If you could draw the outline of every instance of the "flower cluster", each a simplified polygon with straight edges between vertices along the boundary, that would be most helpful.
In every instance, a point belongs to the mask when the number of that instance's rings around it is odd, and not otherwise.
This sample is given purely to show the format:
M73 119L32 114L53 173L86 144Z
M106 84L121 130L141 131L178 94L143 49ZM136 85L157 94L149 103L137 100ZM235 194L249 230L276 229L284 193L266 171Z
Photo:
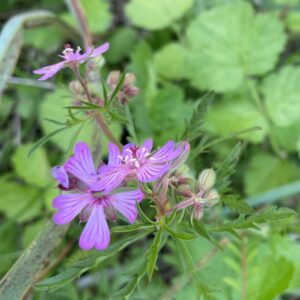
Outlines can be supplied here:
M79 240L79 244L82 249L87 250L94 248L101 250L106 249L110 241L110 234L106 218L112 221L116 221L116 212L121 213L131 224L137 219L137 212L136 203L142 201L144 197L143 192L139 188L132 190L126 189L128 182L135 180L139 182L152 182L162 177L171 168L171 162L179 156L181 148L171 141L156 151L152 152L152 140L146 140L141 147L130 143L124 146L121 152L116 145L110 143L108 164L100 166L97 170L94 164L88 145L82 142L76 144L74 151L74 155L67 160L63 166L57 166L52 169L53 176L59 182L59 187L62 191L66 192L53 199L53 206L58 210L54 216L55 223L60 224L66 224L70 222L79 214L80 221L87 222Z
M198 180L194 185L192 189L190 186L184 186L183 190L181 191L181 195L185 197L187 200L181 202L175 206L172 210L177 209L179 210L191 206L193 207L193 212L191 216L198 220L202 217L203 213L204 206L212 206L218 203L220 197L217 191L214 186L216 179L216 172L212 169L204 169L200 174ZM184 179L183 181L184 185L186 182Z
M58 182L59 188L63 193L53 199L53 206L58 210L53 217L56 224L68 224L78 215L81 222L87 222L80 237L79 244L82 249L87 250L94 248L101 251L108 247L110 240L110 233L107 220L116 221L118 212L124 216L130 223L134 223L138 216L137 204L145 198L147 190L147 196L154 202L157 212L157 219L169 214L170 212L191 206L193 210L191 217L198 219L202 217L204 206L211 206L218 202L219 196L217 192L213 187L216 176L212 169L204 170L200 175L197 183L184 175L180 171L189 154L190 146L186 141L175 144L172 140L153 152L153 143L151 139L146 140L141 146L130 143L123 146L114 138L100 112L94 117L100 127L110 140L117 144L110 143L108 147L108 164L101 163L96 169L88 145L82 142L76 144L73 155L61 166L53 167L52 172L54 177ZM71 68L75 74L77 80L70 83L70 88L76 98L86 97L89 102L97 104L102 108L105 101L91 94L88 83L88 75L91 68L87 70L83 79L79 71L79 65L90 59L100 55L108 50L110 44L106 43L97 48L89 47L82 55L79 47L76 52L67 44L62 56L63 61L56 64L44 67L33 72L43 76L38 80L47 80L65 67ZM135 76L129 73L120 79L120 72L114 71L109 74L107 81L111 98L118 86L116 98L121 106L126 105L129 99L139 94L139 89L134 86ZM170 207L169 194L177 195L181 198L179 202ZM144 184L153 182L150 193ZM81 105L80 101L74 105ZM172 188L174 193L169 193Z

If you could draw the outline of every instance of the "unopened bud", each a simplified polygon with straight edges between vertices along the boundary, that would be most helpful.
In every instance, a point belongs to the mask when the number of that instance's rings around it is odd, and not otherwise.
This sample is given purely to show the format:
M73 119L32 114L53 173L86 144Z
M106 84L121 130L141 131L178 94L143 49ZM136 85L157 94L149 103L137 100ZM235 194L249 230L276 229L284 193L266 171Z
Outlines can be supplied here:
M198 180L200 189L202 189L206 191L210 190L214 185L215 183L216 178L216 174L214 170L211 167L210 169L206 169L203 171L201 173Z
M124 81L124 85L126 85L131 86L129 85L134 85L134 84L136 80L136 76L132 73L126 73Z
M197 203L194 205L193 216L196 220L200 220L203 215L203 208L201 203Z
M117 97L120 103L120 104L124 105L127 104L128 100L129 99L138 95L140 91L134 84L136 80L136 78L134 74L130 73L126 73L125 76L123 84L121 88L118 93ZM114 71L110 72L107 79L107 83L110 87L112 91L115 89L121 77L121 72L119 71Z
M208 206L212 206L218 203L218 202L220 198L220 196L218 192L216 191L218 190L213 189L209 191L205 194L206 205Z
M78 95L82 94L83 93L83 89L79 81L75 80L74 80L70 82L69 85L69 89L73 94Z
M111 71L108 76L107 80L107 84L113 88L117 85L119 79L121 74L120 71Z

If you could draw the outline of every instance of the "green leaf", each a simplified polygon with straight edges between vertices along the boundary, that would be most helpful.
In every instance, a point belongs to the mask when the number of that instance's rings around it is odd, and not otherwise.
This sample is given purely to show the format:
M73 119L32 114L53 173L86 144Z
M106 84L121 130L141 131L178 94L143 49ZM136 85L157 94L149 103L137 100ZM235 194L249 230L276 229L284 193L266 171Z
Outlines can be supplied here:
M62 127L55 130L44 136L35 143L31 148L28 153L28 156L31 157L31 156L36 150L37 149L41 147L51 139L57 134L67 129L69 127ZM58 122L57 122L53 124L58 124Z
M262 264L260 269L260 273L258 277L254 278L255 283L252 284L253 288L247 293L247 298L251 299L264 300L274 299L278 295L279 295L287 289L290 281L293 275L294 269L293 263L282 256L278 258L268 256L262 258ZM270 276L271 273L274 276ZM280 270L280 272L277 271Z
M156 263L158 256L160 248L160 246L162 238L163 229L161 227L156 233L153 243L150 249L149 250L147 257L147 273L149 281L151 281L154 270L156 266Z
M139 273L133 277L133 278L127 285L117 292L118 293L113 294L112 299L117 300L117 299L124 300L129 300L132 294L133 294L142 278L143 278L145 274L145 270L144 272Z
M236 220L228 222L223 225L218 226L209 228L209 232L214 232L225 231L233 229L237 229L258 228L256 224L259 224L269 222L276 221L292 217L297 213L293 210L288 208L283 208L275 209L277 208L272 206L258 213L253 214L248 217L244 215L240 215Z
M196 102L193 108L193 111L192 116L190 120L187 124L182 139L184 139L190 142L191 142L201 137L203 137L204 133L203 128L204 122L205 124L204 118L207 113L211 107L214 95L211 93L206 93L205 95L198 100Z
M272 14L267 13L255 15L251 5L244 2L238 2L236 3L219 6L201 14L191 23L187 31L187 35L190 45L189 66L188 64L189 76L192 84L199 89L214 90L220 92L236 90L242 83L246 76L255 75L262 75L274 68L280 53L283 49L286 40L283 29L283 26L277 18Z
M48 53L52 53L58 50L61 46L66 36L62 31L57 25L54 24L46 27L45 26L38 28L34 28L26 29L24 32L24 44L27 46L33 46L34 48L42 50L47 52Z
M130 225L120 226L116 226L111 229L111 232L114 233L120 233L136 231L141 230L147 229L148 230L152 228L154 229L155 227L155 225L150 225L136 224L132 224Z
M77 278L82 274L92 268L95 267L117 253L121 251L129 245L139 240L148 235L152 231L144 231L134 235L128 236L128 235L124 238L119 239L115 242L110 244L108 249L101 251L95 251L89 254L88 258L84 258L81 260L75 262L62 272L58 274L43 280L34 286L40 290L53 291L65 285L76 278Z
M137 209L138 209L139 217L141 217L141 218L146 224L157 225L157 223L153 221L149 218L148 217L143 211L139 203L136 203Z
M184 232L179 232L175 231L166 225L164 225L164 229L175 239L185 240L185 241L187 240L191 240L196 238L197 237L193 234L188 233Z
M197 234L211 242L214 245L221 250L223 250L222 246L218 243L218 241L213 238L209 233L204 224L200 221L198 221L194 220L192 225L194 228Z
M184 79L187 77L186 70L186 61L188 54L188 50L178 43L173 42L166 45L162 47L159 51L155 53L154 59L154 63L158 73L162 76L169 79Z
M269 115L273 121L276 125L285 127L291 125L297 121L299 125L300 104L299 99L300 88L299 84L300 76L300 68L298 67L286 66L277 73L271 75L265 79L262 89L262 91L265 97L266 108Z
M195 0L153 0L149 1L139 0L132 0L126 5L125 10L126 14L131 21L134 25L150 30L156 30L161 29L170 25L176 20L183 16L192 6Z
M33 186L44 187L49 183L50 175L50 167L45 150L40 148L35 151L29 158L28 155L29 151L32 147L31 143L19 147L13 155L12 160L14 167L16 173L26 182L33 185Z
M222 202L224 202L226 206L235 212L236 212L240 214L250 214L255 212L255 211L246 201L241 199L237 199L237 197L233 196L224 196L226 197L222 197Z
M266 135L268 131L268 122L249 99L241 97L240 95L229 95L224 98L220 102L215 104L208 112L205 117L206 124L205 122L204 128L211 133L217 134L223 136L225 136L231 133L247 129L252 127L259 126L261 130L254 131L246 133L241 136L243 139L248 140L252 142L257 143L262 141Z
M154 135L157 144L162 144L171 139L175 139L183 134L185 127L185 123L190 117L192 110L192 106L189 102L184 102L184 95L183 90L178 87L174 85L168 84L163 89L159 90L157 94L151 101L149 109L149 119L150 125ZM163 111L167 111L167 114L162 114Z
M22 38L23 32L24 27L36 26L42 23L44 23L54 18L54 14L50 12L41 10L35 10L37 11L18 14L11 18L5 25L2 29L0 37L0 97L14 69L19 56L20 52L23 42Z
M246 173L244 178L245 190L248 195L254 195L280 186L296 180L299 178L299 170L297 166L293 163L289 161L278 158L269 154L260 153L256 153L249 161L249 165Z
M110 47L109 51L105 54L105 57L109 63L117 63L121 61L123 59L130 55L131 51L133 50L137 43L139 39L138 33L133 29L128 27L123 27L115 29L112 35L108 40L109 44L110 42Z
M216 186L219 192L220 192L224 189L231 183L230 178L230 177L235 171L235 167L241 155L243 148L242 142L238 142L227 156L223 162L217 169L217 182Z
M123 72L119 79L117 84L115 88L112 93L111 98L110 96L109 102L113 101L118 94L122 87L125 79L126 74L127 73Z
M42 203L40 200L40 192L36 188L28 186L22 185L16 183L3 178L0 178L0 189L2 194L0 204L0 211L4 213L8 217L16 220L20 222L31 220L34 217L40 215L41 211Z
M300 152L300 121L295 121L295 122L288 126L272 126L270 132L270 136L271 140L274 144L279 146L281 150L282 149L286 150L290 152L296 151Z

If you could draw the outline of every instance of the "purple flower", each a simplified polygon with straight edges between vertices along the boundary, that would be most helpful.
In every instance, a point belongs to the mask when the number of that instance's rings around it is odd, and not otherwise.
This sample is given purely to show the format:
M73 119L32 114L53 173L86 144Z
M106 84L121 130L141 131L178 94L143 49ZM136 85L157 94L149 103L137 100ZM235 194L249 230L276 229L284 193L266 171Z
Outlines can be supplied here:
M97 48L88 47L82 55L80 52L81 50L79 46L75 53L73 48L68 44L65 45L65 49L62 53L64 54L59 56L64 60L60 62L52 65L46 66L40 69L33 71L34 74L44 75L37 80L46 80L52 77L57 73L63 68L68 66L74 69L78 66L78 64L84 63L87 59L95 57L101 55L109 49L109 43L106 43Z
M173 141L169 141L162 147L156 151L151 153L153 143L151 139L147 139L141 147L139 147L131 143L124 146L121 153L117 146L111 143L109 145L109 158L107 166L102 166L99 170L101 180L93 186L96 189L103 189L107 191L113 190L115 187L121 185L125 178L128 180L137 179L141 182L151 182L157 180L169 170L171 166L171 161L175 159L180 153L182 147L177 147Z
M143 198L143 194L139 189L127 191L109 193L105 193L91 189L91 186L99 177L96 171L88 145L84 143L78 143L75 147L74 152L74 156L68 159L64 166L57 167L53 168L52 173L62 187L71 193L59 195L53 201L53 207L59 210L54 216L54 222L57 224L66 224L72 221L76 216L80 214L80 221L87 222L79 240L80 247L85 250L89 250L95 247L98 250L103 250L108 247L110 240L110 234L106 218L115 221L117 211L120 213L132 223L136 220L138 212L137 213L136 202L140 202Z

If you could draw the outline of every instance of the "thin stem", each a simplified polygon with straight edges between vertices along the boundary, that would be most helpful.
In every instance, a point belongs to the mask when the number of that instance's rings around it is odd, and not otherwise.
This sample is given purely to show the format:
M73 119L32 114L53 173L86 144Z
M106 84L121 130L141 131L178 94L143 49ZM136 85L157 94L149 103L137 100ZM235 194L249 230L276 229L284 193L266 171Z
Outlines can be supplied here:
M95 113L95 119L97 123L103 132L109 140L117 146L121 151L122 149L122 144L116 139L106 123L101 113L99 111ZM92 97L91 96L87 85L85 80L83 80L80 74L78 67L74 68L73 69L73 70L85 93L87 98L90 103L93 103Z
M119 149L120 150L122 150L122 145L114 136L107 125L103 117L100 112L98 112L95 114L95 118L97 123L102 130L103 132L111 142L115 144Z
M69 8L76 19L77 19L81 33L82 37L84 41L85 48L86 48L92 45L92 35L89 28L86 16L82 7L79 0L66 0L66 2Z

